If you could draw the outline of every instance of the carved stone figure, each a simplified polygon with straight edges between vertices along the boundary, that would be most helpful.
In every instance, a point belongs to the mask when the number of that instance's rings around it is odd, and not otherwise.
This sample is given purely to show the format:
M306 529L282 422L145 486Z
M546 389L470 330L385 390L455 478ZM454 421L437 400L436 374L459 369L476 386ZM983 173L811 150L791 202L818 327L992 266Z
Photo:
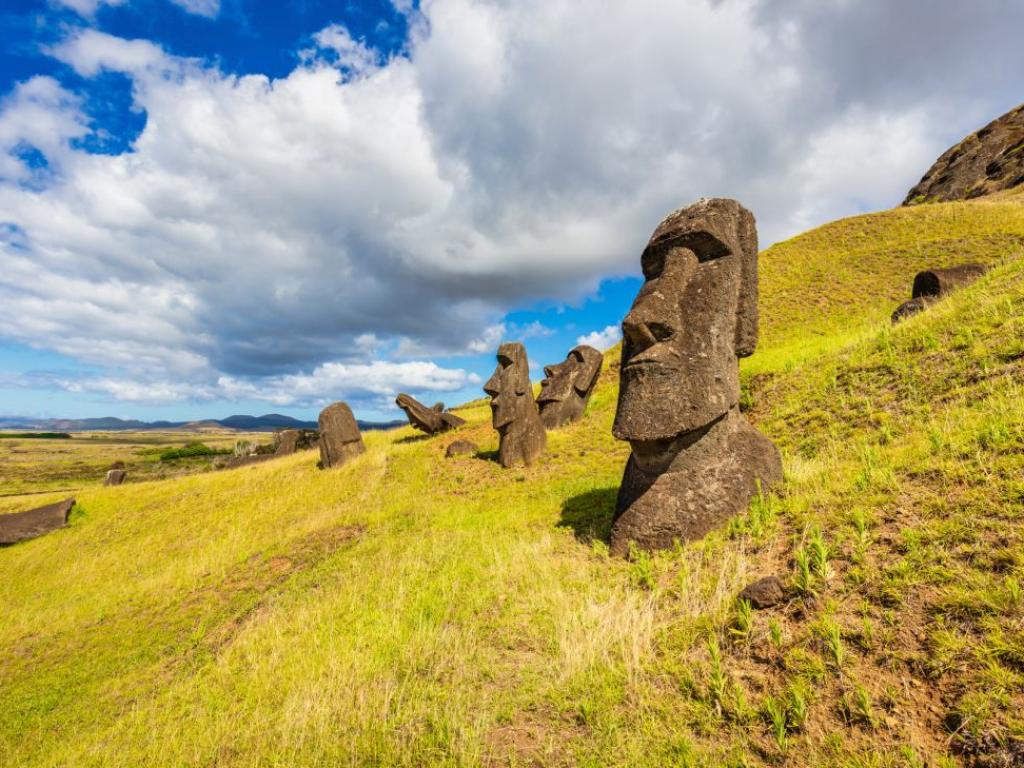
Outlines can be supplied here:
M106 474L104 482L104 486L116 486L120 485L124 482L127 472L123 469L111 469Z
M546 377L541 384L541 389L537 399L542 422L547 429L554 429L568 423L576 421L582 417L595 386L603 364L603 356L598 350L586 345L580 345L571 350L564 362L544 367Z
M399 394L395 402L406 414L411 425L415 428L427 434L431 435L447 431L465 424L465 420L450 412L445 411L444 404L440 402L429 408L407 394Z
M492 423L500 436L499 461L503 467L511 467L521 462L529 466L542 452L546 443L546 435L532 391L526 349L521 343L504 343L498 348L496 370L484 386L484 391L491 397Z
M662 548L701 536L726 519L746 509L759 484L764 488L781 479L781 456L772 442L753 428L739 412L738 358L752 354L757 342L757 234L753 215L734 200L706 199L669 215L656 229L641 257L645 282L622 325L624 336L618 405L612 432L616 438L629 441L632 449L618 497L612 532L612 550L624 555L632 541L642 548Z
M274 455L280 456L293 454L297 451L314 447L317 439L317 434L314 430L298 429L285 429L274 434Z
M987 272L988 268L983 265L971 263L947 268L939 268L920 271L914 278L912 289L912 298L899 306L891 315L891 322L895 324L906 318L922 311L937 300L944 297L954 290L965 286L975 281Z
M37 537L58 529L66 525L71 510L76 501L72 497L65 500L23 512L0 515L0 546L10 545Z
M366 451L358 425L348 405L342 402L337 402L328 406L320 413L318 421L320 436L319 444L322 467L327 468L341 466L352 458Z

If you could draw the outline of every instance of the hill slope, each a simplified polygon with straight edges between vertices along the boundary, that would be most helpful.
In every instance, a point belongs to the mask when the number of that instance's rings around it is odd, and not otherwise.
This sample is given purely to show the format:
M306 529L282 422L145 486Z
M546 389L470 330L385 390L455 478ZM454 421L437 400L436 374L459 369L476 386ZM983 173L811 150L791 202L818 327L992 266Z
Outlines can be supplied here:
M368 765L1009 765L1020 758L1024 726L1024 586L1024 390L1024 209L1020 195L906 209L837 222L770 249L762 258L763 349L743 366L749 413L783 450L788 478L778 496L755 502L749 514L699 543L629 562L608 558L605 539L627 448L610 437L618 373L608 365L583 423L549 434L549 451L535 468L506 471L490 460L442 458L448 438L418 438L410 428L366 435L367 454L338 471L319 472L307 453L247 469L85 492L70 529L0 552L0 764L13 766L260 765L301 766ZM998 264L982 281L894 329L885 319L919 267L970 259ZM766 572L794 581L797 596L782 608L751 614L735 601L742 586ZM497 444L485 405L459 410L469 424L458 433L492 452ZM15 509L16 500L0 499L0 512Z

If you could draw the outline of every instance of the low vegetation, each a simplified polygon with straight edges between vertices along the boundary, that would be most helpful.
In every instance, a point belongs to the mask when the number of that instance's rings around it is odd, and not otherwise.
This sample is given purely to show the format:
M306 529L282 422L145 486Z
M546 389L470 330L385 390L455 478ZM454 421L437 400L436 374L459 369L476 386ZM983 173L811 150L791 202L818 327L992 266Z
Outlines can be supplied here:
M994 766L1020 764L1024 734L1024 213L1020 196L922 206L837 222L769 250L763 257L763 348L742 367L747 414L783 449L787 479L778 493L757 498L747 513L703 540L660 553L610 558L606 541L627 447L609 435L617 391L613 351L584 421L550 434L548 452L532 469L503 470L491 459L498 444L481 401L457 410L469 423L451 438L416 438L411 429L366 433L367 453L339 470L319 471L309 451L242 469L108 488L83 488L69 529L0 552L0 764L13 766L680 765ZM968 260L996 265L984 279L893 329L886 319L920 267ZM736 597L745 584L772 573L790 588L786 603L760 612ZM445 460L444 448L455 436L479 443L483 456Z

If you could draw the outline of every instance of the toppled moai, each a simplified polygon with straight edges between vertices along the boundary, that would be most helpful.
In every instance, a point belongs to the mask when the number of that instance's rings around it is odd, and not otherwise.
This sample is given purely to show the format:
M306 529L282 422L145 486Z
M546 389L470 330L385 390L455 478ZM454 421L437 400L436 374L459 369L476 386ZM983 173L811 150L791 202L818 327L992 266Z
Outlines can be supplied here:
M740 385L737 359L754 353L758 329L757 238L754 216L733 199L706 199L669 215L655 230L641 257L645 281L624 322L618 405L612 432L616 438L629 441L632 449L619 492L612 532L612 551L627 554L631 542L644 549L664 548L700 537L725 520L747 509L752 495L782 479L781 457L774 443L751 426L739 410Z
M104 482L104 486L117 486L123 483L127 474L126 470L117 468L109 470L106 474Z
M23 512L0 515L0 546L7 546L38 537L65 526L75 501L72 497L65 500Z
M955 290L970 284L985 274L988 268L983 265L970 263L947 268L939 268L920 271L914 278L912 289L912 298L899 306L892 314L890 321L894 324L925 309L930 305Z
M351 459L365 452L365 448L358 425L348 405L342 402L336 402L321 410L318 421L320 437L319 444L321 460L323 468L339 467Z
M297 451L314 447L317 439L317 434L314 430L296 429L285 429L275 433L274 438L274 455L278 456L291 455Z
M583 416L588 402L595 387L602 367L603 355L595 348L585 345L580 345L571 350L563 363L546 366L544 370L546 377L541 384L541 389L537 399L542 423L549 430L578 420Z
M492 376L482 388L491 397L492 423L500 435L499 462L504 467L512 467L519 463L531 465L544 449L546 442L546 435L533 394L529 376L529 367L525 347L520 343L503 343L497 353L498 364Z
M465 424L465 420L454 414L445 410L444 403L439 402L430 409L409 395L402 393L396 399L396 403L405 413L411 425L415 428L429 435L445 432Z

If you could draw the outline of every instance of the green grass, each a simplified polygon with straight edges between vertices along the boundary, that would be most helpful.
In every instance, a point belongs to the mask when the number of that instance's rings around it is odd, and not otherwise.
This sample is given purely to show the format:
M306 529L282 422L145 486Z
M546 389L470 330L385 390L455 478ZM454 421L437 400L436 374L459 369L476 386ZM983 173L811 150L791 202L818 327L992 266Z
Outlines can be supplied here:
M966 765L1024 738L1024 549L1024 207L1012 196L984 202L929 205L838 222L768 250L762 262L763 349L743 369L748 415L783 448L787 480L777 493L755 500L749 512L697 543L626 560L609 557L606 539L627 446L610 438L618 371L607 365L585 421L549 434L548 452L532 469L503 470L489 460L443 458L450 439L471 438L486 452L498 447L483 402L459 410L469 423L455 435L422 440L409 428L365 435L368 452L340 470L318 471L309 452L249 467L110 488L82 487L70 528L0 552L0 760L6 766L841 765ZM998 265L985 279L894 329L887 315L909 289L913 272L936 261L983 260ZM771 572L790 582L794 597L774 610L751 611L736 599L742 586Z

